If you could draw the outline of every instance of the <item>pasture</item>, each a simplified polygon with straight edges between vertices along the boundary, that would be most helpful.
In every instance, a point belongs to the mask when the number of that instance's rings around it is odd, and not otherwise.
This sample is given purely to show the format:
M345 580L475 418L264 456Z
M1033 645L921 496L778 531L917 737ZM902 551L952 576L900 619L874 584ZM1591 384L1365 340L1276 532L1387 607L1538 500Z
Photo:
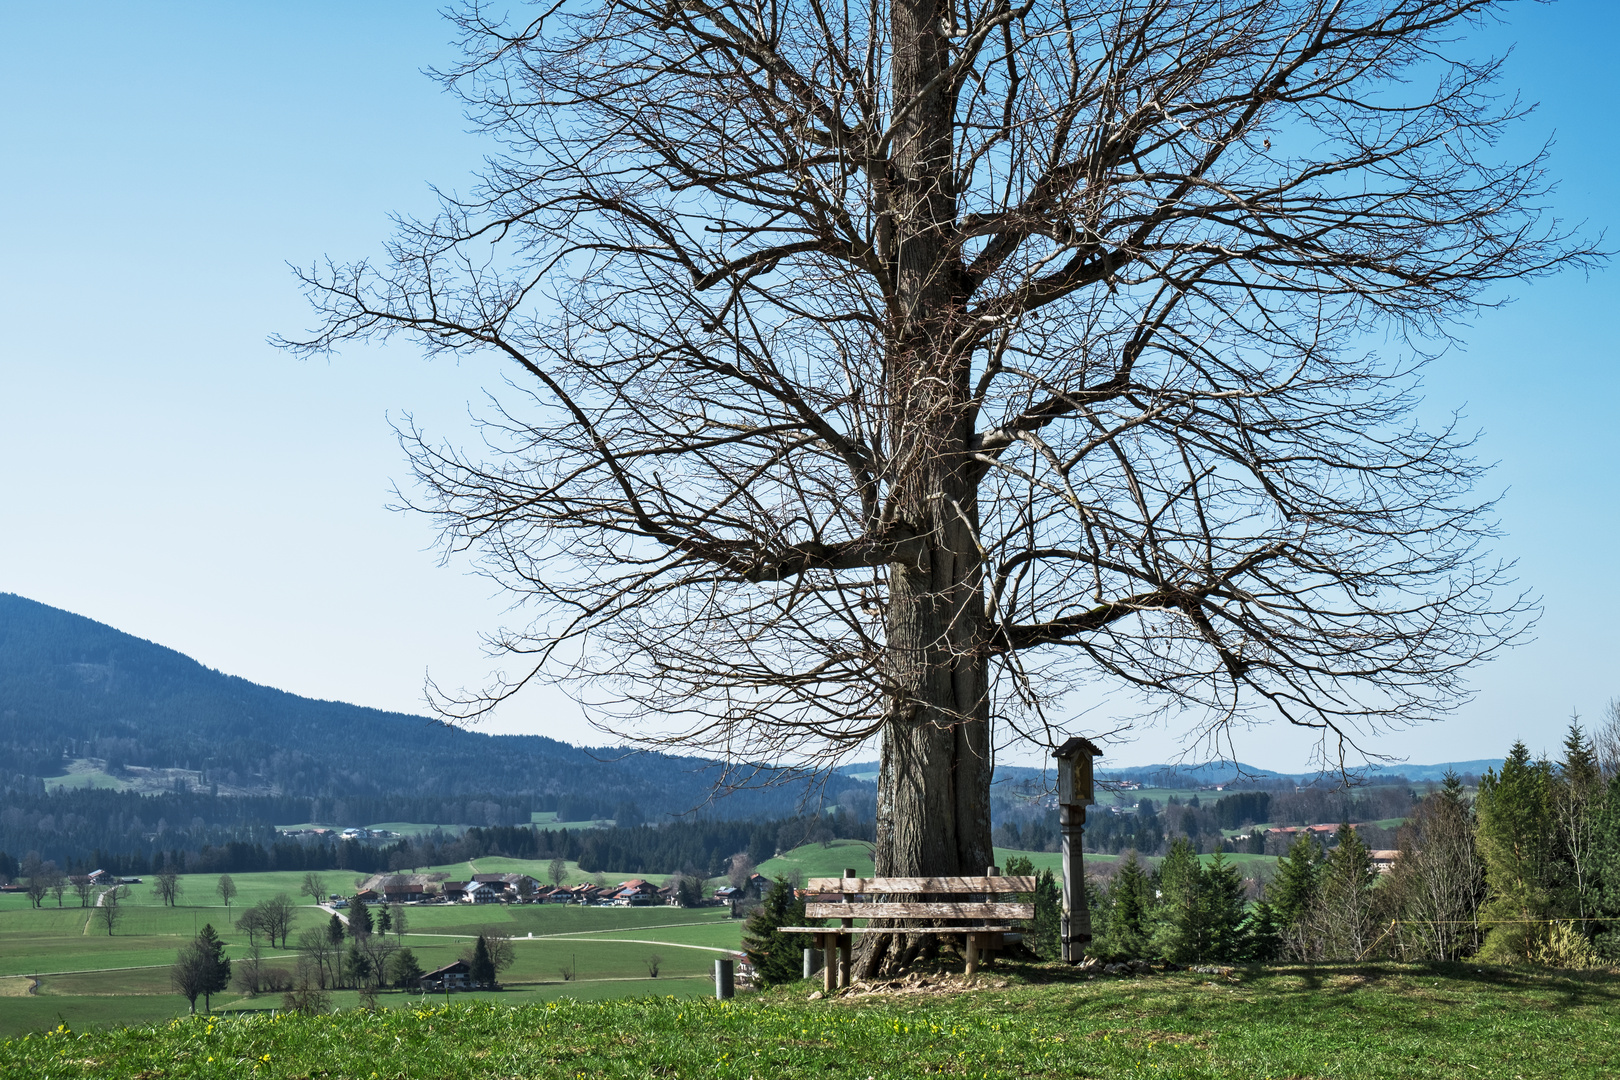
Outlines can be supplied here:
M810 986L794 984L724 1003L684 998L667 986L627 999L594 1001L581 997L516 1005L459 997L450 1004L413 998L408 1007L310 1017L257 1015L183 1018L104 1032L63 1029L0 1042L0 1074L61 1078L118 1076L306 1078L429 1076L473 1080L509 1076L627 1078L882 1080L938 1074L967 1078L1152 1077L1167 1080L1249 1080L1262 1077L1325 1080L1418 1080L1486 1077L1599 1080L1620 1070L1612 1017L1620 1001L1620 978L1610 975L1446 965L1367 964L1241 970L1213 976L1189 973L1089 980L1059 965L1010 965L968 990L872 993L809 1001Z
M112 935L72 894L37 911L19 894L0 894L0 1038L65 1023L77 1028L148 1022L184 1014L187 1004L169 988L168 972L180 947L208 922L227 943L227 955L240 959L248 943L233 923L252 903L286 892L299 903L289 940L305 928L325 925L331 916L299 894L303 872L232 874L238 893L228 910L215 891L218 875L183 876L179 906L161 907L149 882L130 886ZM411 905L408 931L401 939L426 971L453 961L481 932L494 931L514 938L514 963L501 977L508 990L485 997L510 1001L544 1001L564 996L589 1000L654 992L684 996L708 993L714 958L739 947L743 925L724 908L583 908L572 905L457 905ZM544 877L547 865L503 858L437 868L462 879L474 872L522 871ZM279 998L248 999L232 992L214 996L214 1013L252 1012L279 1005ZM350 892L357 874L333 871L321 874L327 891ZM295 953L268 949L265 956L276 966L291 968ZM416 995L395 993L382 995L385 1006L418 1002ZM353 1003L353 991L335 994L336 1004ZM570 880L593 878L570 864ZM649 977L648 960L658 956L658 977ZM633 875L605 875L615 882Z

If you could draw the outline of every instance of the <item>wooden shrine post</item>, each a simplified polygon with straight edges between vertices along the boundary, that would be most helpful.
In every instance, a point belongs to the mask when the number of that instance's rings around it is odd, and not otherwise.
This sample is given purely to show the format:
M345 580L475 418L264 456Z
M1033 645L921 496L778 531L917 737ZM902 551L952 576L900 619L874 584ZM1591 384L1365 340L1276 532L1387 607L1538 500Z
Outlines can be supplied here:
M1083 958L1083 946L1092 939L1083 868L1082 838L1086 809L1094 800L1093 759L1103 752L1088 740L1074 736L1052 753L1058 764L1058 794L1062 848L1062 896L1061 929L1062 959L1069 963L1077 963Z

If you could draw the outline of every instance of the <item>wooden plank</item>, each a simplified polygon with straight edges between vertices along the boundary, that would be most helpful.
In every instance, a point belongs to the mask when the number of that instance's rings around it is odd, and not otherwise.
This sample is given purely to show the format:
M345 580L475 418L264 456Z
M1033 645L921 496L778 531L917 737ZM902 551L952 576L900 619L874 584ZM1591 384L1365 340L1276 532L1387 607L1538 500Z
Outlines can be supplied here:
M945 918L964 919L1029 919L1034 917L1033 903L910 902L906 903L807 903L805 910L807 918L887 918L910 919Z
M866 893L889 894L922 893L1003 893L1034 892L1036 880L1034 876L1016 876L851 878L810 878L806 889L812 893Z

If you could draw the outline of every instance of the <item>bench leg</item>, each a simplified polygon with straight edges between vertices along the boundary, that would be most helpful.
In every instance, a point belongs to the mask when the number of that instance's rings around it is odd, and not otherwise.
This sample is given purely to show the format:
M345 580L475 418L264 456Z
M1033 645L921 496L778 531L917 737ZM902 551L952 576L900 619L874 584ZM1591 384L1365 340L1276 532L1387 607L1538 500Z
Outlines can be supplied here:
M820 935L820 944L824 951L824 992L830 995L838 987L836 935Z
M840 936L838 951L838 964L840 985L847 988L851 985L851 970L852 936Z
M970 932L966 935L966 962L965 975L970 977L976 974L978 966L978 935Z

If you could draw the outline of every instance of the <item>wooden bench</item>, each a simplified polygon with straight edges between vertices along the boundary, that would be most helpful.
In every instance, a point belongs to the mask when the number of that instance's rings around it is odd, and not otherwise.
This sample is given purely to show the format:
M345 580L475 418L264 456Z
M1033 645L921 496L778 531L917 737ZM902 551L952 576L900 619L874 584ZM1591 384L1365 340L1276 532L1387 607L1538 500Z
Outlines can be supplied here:
M981 954L991 958L1002 944L1002 935L1018 929L1007 922L1034 918L1034 903L997 901L984 898L997 894L1034 892L1034 876L1001 877L1000 867L991 866L984 877L858 877L854 869L845 869L843 878L811 878L808 883L810 893L841 893L841 902L814 901L806 903L806 917L839 919L837 926L782 927L779 932L813 934L817 949L825 953L824 986L827 992L849 986L853 936L859 934L917 934L958 935L966 938L966 975L976 974ZM855 919L928 920L930 926L854 926ZM929 897L913 901L869 900L873 895L888 897L910 895ZM952 925L938 924L947 919Z

